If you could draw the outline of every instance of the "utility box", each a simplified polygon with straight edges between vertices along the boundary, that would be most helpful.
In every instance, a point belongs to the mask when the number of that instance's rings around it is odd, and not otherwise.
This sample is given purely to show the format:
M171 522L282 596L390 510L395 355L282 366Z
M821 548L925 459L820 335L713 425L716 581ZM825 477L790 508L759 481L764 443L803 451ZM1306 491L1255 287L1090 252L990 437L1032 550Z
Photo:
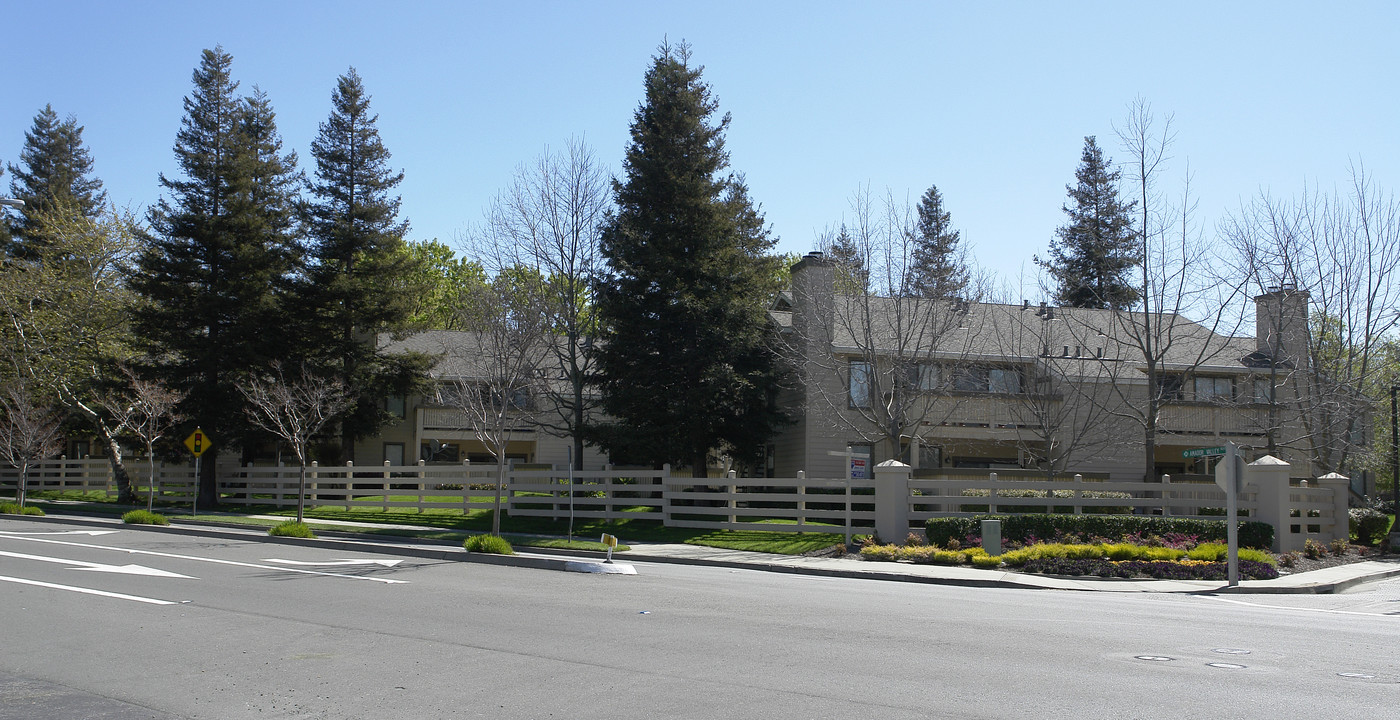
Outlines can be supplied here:
M1001 520L981 520L981 528L982 546L988 555L996 556L1002 554Z

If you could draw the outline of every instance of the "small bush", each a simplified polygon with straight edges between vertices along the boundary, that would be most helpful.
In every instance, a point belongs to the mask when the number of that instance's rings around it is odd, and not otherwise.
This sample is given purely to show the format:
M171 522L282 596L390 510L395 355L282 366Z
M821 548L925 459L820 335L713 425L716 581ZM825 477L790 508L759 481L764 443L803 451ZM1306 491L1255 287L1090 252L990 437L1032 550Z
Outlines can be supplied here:
M898 547L892 545L881 545L869 543L861 547L859 553L863 559L875 561L896 561L899 557Z
M921 534L911 531L907 536L905 542L905 546L923 546L926 544L925 539Z
M316 537L310 527L303 522L299 522L292 520L288 520L273 527L268 530L268 534L272 536L277 536L303 538L311 539Z
M1376 546L1389 532L1392 517L1373 508L1352 508L1349 513L1350 517L1351 532L1359 544Z
M469 537L464 543L465 549L471 552L506 555L513 555L514 551L510 544L500 536L482 534Z
M971 563L974 567L982 569L995 569L1001 567L1002 561L999 556L991 556L984 554L971 556Z
M0 514L8 514L38 516L45 516L45 512L41 509L33 506L28 506L21 508L18 503L10 502L0 503Z
M141 524L165 526L169 525L169 520L163 515L145 510L138 509L127 512L122 517L123 522L129 524Z
M1319 559L1327 555L1327 548L1320 544L1309 538L1305 540L1303 555L1309 559Z
M1329 552L1334 555L1340 556L1346 554L1350 548L1350 544L1348 540L1343 538L1339 538L1331 541L1328 545Z
M1289 568L1295 567L1298 560L1301 556L1301 554L1297 552L1287 552L1279 555L1277 562L1280 567Z

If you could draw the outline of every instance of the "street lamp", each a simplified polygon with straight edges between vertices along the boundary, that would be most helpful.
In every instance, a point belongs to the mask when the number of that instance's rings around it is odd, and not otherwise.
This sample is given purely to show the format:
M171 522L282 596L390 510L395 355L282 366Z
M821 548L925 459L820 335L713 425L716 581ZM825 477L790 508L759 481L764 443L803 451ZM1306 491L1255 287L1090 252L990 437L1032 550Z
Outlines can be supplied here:
M22 199L0 198L0 206L10 207L18 209L24 207L25 203Z

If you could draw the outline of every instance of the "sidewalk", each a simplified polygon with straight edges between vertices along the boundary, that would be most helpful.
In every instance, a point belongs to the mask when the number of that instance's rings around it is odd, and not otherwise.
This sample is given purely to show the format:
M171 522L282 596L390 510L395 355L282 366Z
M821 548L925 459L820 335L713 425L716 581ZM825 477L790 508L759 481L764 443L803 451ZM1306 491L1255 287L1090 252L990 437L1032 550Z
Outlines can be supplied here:
M1237 588L1218 581L1136 580L1049 576L955 566L941 566L771 554L680 544L626 542L631 550L614 555L615 565L646 562L697 565L819 576L988 588L1157 593L1325 594L1339 592L1364 583L1400 576L1400 561L1392 559L1354 563L1267 580L1242 580ZM317 525L342 527L342 531L321 531L317 540L268 537L262 529L219 522L212 512L207 520L173 522L169 527L120 524L120 519L51 513L45 518L24 515L23 520L64 522L126 529L223 536L235 539L301 544L371 553L402 554L423 557L551 569L598 572L582 565L598 565L604 553L531 548L506 556L468 553L457 544L416 539L366 535L354 531L367 528L422 530L420 526L378 524L314 519ZM251 516L283 521L281 516Z

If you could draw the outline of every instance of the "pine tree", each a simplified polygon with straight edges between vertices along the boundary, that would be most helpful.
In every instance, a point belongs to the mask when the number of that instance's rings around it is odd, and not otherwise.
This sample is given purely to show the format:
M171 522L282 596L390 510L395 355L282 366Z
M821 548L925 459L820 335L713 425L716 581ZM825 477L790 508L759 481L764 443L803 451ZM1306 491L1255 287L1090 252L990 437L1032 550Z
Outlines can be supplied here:
M718 105L701 79L702 68L690 66L688 45L662 46L645 76L646 99L635 113L622 179L613 183L617 210L605 221L599 247L609 266L597 289L597 307L605 341L597 353L604 410L619 422L598 432L597 439L617 458L651 463L688 462L697 476L706 475L709 451L717 447L741 454L764 445L778 419L770 401L775 362L764 346L764 302L777 259L768 254L774 242L740 178L722 174L729 164L723 138L730 116L714 117Z
M866 262L866 254L854 241L847 226L843 224L832 238L825 244L823 251L836 263L837 273L837 291L846 295L860 295L869 291L869 272Z
M343 458L353 459L354 440L374 432L391 419L383 409L387 394L406 394L427 367L425 359L383 356L376 347L376 333L405 328L413 310L412 299L398 290L415 270L404 250L408 223L398 219L400 199L391 193L403 179L403 172L394 173L388 164L390 154L381 141L361 79L352 67L338 82L332 97L332 110L311 147L318 168L309 189L312 199L307 208L306 223L310 236L310 265L302 292L312 324L311 333L319 344L315 351L326 364L329 372L357 395L340 422Z
M200 503L215 501L214 461L221 449L241 447L259 435L251 428L238 383L287 354L286 319L282 300L297 257L292 236L296 156L283 154L270 104L260 92L245 100L234 95L238 85L230 77L231 56L218 47L205 51L193 76L194 90L184 101L186 113L176 138L175 153L183 178L159 177L169 196L159 200L148 215L153 233L139 259L131 285L143 299L132 321L141 348L154 360L146 370L176 390L188 392L180 410L191 426L200 425L215 441L204 457L204 472L200 480Z
M959 248L960 232L952 229L950 215L943 207L942 197L936 186L931 186L922 197L917 209L918 216L915 229L913 261L908 278L907 293L929 298L943 298L960 297L968 283L968 270Z
M9 164L11 174L10 193L12 197L23 200L25 204L11 230L14 242L8 246L11 256L34 257L38 250L30 246L45 242L38 234L41 215L52 212L60 205L72 204L86 218L96 218L107 198L101 181L91 176L93 161L82 140L83 129L72 115L61 121L50 104L35 116L31 129L25 133L25 145L21 152L19 165Z
M1087 138L1076 175L1077 185L1066 185L1071 202L1062 207L1070 221L1057 230L1057 240L1051 243L1049 260L1035 258L1036 263L1047 270L1056 283L1055 300L1063 305L1088 308L1129 308L1137 302L1140 294L1129 281L1128 272L1142 263L1129 216L1136 203L1124 203L1118 196L1119 171L1111 169L1111 162L1104 157L1092 135Z

